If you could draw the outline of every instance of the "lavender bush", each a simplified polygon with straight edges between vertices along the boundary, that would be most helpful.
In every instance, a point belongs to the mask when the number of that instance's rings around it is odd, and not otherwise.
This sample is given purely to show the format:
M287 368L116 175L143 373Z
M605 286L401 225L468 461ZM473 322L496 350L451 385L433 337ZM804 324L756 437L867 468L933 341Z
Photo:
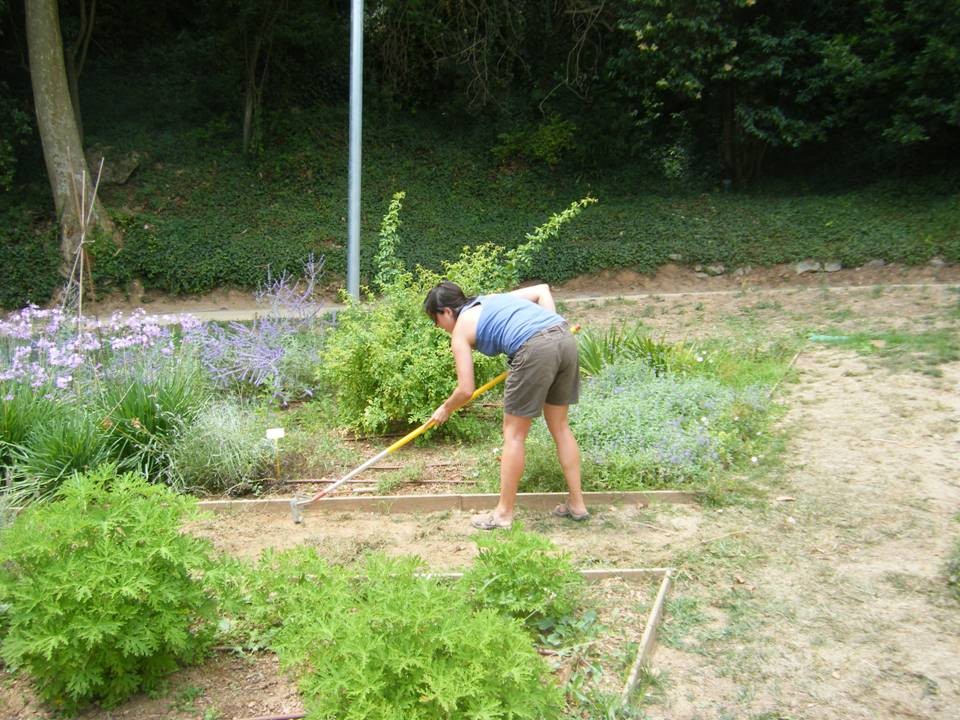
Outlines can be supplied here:
M704 482L730 464L746 457L765 424L769 407L766 390L758 385L736 390L706 375L659 375L652 366L641 360L616 361L584 383L579 403L570 408L570 423L582 449L584 486L591 490L620 490ZM528 445L525 490L560 491L564 486L551 440L543 422L535 425ZM496 458L490 458L479 470L483 485L496 485Z
M313 395L315 371L319 361L324 322L321 316L322 304L315 301L314 292L322 271L322 260L318 262L311 257L304 266L304 283L299 285L287 272L276 278L269 277L256 296L257 303L264 307L265 314L248 324L234 322L226 325L211 323L194 327L185 334L185 341L197 347L201 361L217 387L245 396L266 393L281 404Z

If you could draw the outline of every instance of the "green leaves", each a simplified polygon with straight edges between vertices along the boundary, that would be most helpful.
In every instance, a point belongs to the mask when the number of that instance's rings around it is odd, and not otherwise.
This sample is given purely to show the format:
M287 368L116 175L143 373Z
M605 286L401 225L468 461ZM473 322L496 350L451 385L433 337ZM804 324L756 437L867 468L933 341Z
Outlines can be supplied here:
M68 711L97 700L110 706L138 690L152 688L170 671L201 656L212 636L215 606L199 579L211 565L209 544L180 532L181 524L195 513L193 502L131 474L118 476L109 465L94 472L74 476L63 484L55 502L26 509L10 527L0 531L0 604L9 605L5 615L7 625L0 652L5 663L28 671L43 699Z
M439 720L443 718L556 718L562 703L562 696L520 624L489 609L474 609L457 587L424 576L420 560L412 557L392 558L373 553L352 567L330 567L309 548L268 555L237 584L247 601L235 604L239 624L248 627L272 627L270 644L277 652L283 666L294 673L310 716L355 719Z
M437 273L418 267L414 274L405 270L395 254L399 246L399 217L404 193L396 193L382 224L375 281L383 296L364 305L352 304L338 315L337 325L328 332L318 375L336 394L341 423L361 432L381 432L399 426L424 423L449 394L457 381L447 335L434 327L421 308L426 293L440 279ZM515 286L531 269L535 259L559 233L561 228L596 200L587 197L558 214L526 236L526 241L510 251L491 243L463 249L457 261L444 263L446 277L459 284L469 294L500 291ZM502 359L475 356L475 379L478 386L502 371ZM469 420L458 413L447 425L447 431L456 434L469 430Z
M509 531L474 536L480 552L473 567L465 573L462 581L467 593L478 606L492 609L525 623L532 628L538 625L549 627L573 613L578 607L582 588L582 578L575 570L568 555L558 552L546 537L524 531L520 523L515 523Z

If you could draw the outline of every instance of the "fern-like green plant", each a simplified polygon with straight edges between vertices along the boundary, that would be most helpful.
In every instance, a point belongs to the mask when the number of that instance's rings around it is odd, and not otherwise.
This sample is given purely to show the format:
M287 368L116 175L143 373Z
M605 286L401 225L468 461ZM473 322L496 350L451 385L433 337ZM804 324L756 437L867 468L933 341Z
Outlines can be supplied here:
M461 581L468 595L477 606L492 609L526 623L530 627L544 627L569 616L576 610L580 602L583 585L582 577L576 572L568 555L557 550L547 537L523 530L522 523L515 522L509 531L477 535L474 539L480 550L473 567L465 573Z
M181 532L182 523L195 513L195 502L131 474L117 476L113 467L104 465L98 471L71 477L60 488L55 502L30 507L0 533L0 603L6 605L6 633L0 646L0 655L7 666L27 671L41 697L56 708L69 712L92 701L112 705L140 690L156 687L163 677L178 666L201 658L210 641L216 615L215 605L198 579L211 563L211 545Z
M329 584L334 590L316 587L312 598L300 593L300 605L290 607L274 642L283 666L294 669L309 717L350 719L437 720L452 718L479 718L546 719L558 717L563 697L520 624L489 609L473 610L456 590L424 575L418 558L388 558L374 553L356 568L342 569L340 577Z

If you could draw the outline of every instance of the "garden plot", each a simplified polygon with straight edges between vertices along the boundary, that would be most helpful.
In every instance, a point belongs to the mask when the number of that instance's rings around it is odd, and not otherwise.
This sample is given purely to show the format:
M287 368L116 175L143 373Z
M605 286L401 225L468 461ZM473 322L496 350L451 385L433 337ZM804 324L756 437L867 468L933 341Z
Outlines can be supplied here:
M650 656L654 627L666 588L662 572L611 571L586 571L598 575L588 587L577 623L579 630L592 631L585 642L572 646L562 627L548 636L542 651L559 682L566 684L570 701L599 714L599 702L616 704L629 674L633 683L644 678L639 663ZM79 714L80 718L238 718L302 713L302 706L292 685L280 671L273 656L256 653L239 658L222 651L201 667L182 670L171 677L158 698L135 697L110 711L92 710ZM386 517L368 517L366 526L357 514L322 517L323 527L313 529L314 535L291 538L318 549L319 554L338 562L352 562L358 553L390 548L391 543L370 542L356 533L367 528L373 536L383 537ZM269 547L252 548L246 533L231 539L237 526L217 521L244 519L238 527L258 530L260 534L286 535L285 530L295 526L288 520L270 525L269 519L279 520L275 513L266 517L255 512L225 514L196 524L190 529L195 533L211 532L220 549L250 554ZM0 709L18 718L44 718L53 716L34 699L27 683L17 679L0 692ZM638 523L651 527L650 516L643 507L595 509L599 517L594 530L601 534L625 531ZM577 554L595 553L604 544L589 540L587 527L552 519L555 529L580 534L584 542ZM447 566L468 569L474 559L450 566L447 553L435 547L424 555L431 558L430 571ZM467 518L432 517L418 527L426 536L442 534L442 522ZM408 539L393 533L394 549L403 543L407 551L423 546L417 535ZM674 519L693 516L693 508L678 508ZM414 518L397 516L398 523L408 524ZM497 535L474 535L488 542ZM474 545L465 531L461 541ZM449 532L448 542L458 543L458 538ZM688 523L676 522L673 526L693 527ZM278 584L277 593L290 589Z
M589 527L566 525L533 511L520 516L529 529L545 532L582 564L651 565L677 565L679 580L669 600L659 649L644 712L654 718L788 717L793 718L951 717L960 702L957 607L944 590L943 565L958 528L954 515L960 506L956 391L960 368L945 352L929 364L930 351L907 343L888 356L877 346L828 347L808 344L795 364L798 376L779 386L789 413L782 425L790 440L782 465L774 456L760 458L752 484L766 487L764 499L738 495L730 505L601 509ZM757 340L824 329L836 321L844 333L884 333L896 327L956 335L958 296L951 288L861 289L855 305L821 289L773 295L749 291L719 309L710 296L655 300L656 326L677 339L704 332L703 316L711 311L710 325ZM162 700L134 700L111 717L199 717L218 706L206 698L223 697L224 717L249 717L287 707L294 694L288 683L262 669L269 655L250 662L226 656L200 668L178 672ZM447 570L468 566L474 550L465 526L470 514L453 512L432 517L370 517L366 533L360 515L311 517L299 530L281 512L276 518L296 536L290 544L311 544L327 556L350 558L371 548L401 554L401 547L423 545L425 553L440 560L450 554L450 539L460 536L464 560L447 563ZM18 680L3 690L0 716L44 717L34 702L23 715L24 685ZM256 554L265 544L255 520L231 542ZM637 305L583 307L598 324L637 309ZM274 705L238 701L238 689L247 682ZM199 531L216 536L215 526L199 524ZM602 534L605 522L616 530L609 539ZM401 460L415 461L418 447ZM178 702L193 710L172 710ZM382 541L384 528L395 534Z

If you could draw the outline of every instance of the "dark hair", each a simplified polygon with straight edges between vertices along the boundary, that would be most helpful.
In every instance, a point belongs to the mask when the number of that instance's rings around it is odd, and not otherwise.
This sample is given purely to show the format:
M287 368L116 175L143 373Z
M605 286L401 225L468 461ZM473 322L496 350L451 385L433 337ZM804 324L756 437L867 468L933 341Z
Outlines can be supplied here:
M458 317L463 306L475 299L475 297L466 297L459 286L450 281L444 280L431 289L424 300L423 307L425 313L435 320L438 314L448 307L454 310L454 317Z

